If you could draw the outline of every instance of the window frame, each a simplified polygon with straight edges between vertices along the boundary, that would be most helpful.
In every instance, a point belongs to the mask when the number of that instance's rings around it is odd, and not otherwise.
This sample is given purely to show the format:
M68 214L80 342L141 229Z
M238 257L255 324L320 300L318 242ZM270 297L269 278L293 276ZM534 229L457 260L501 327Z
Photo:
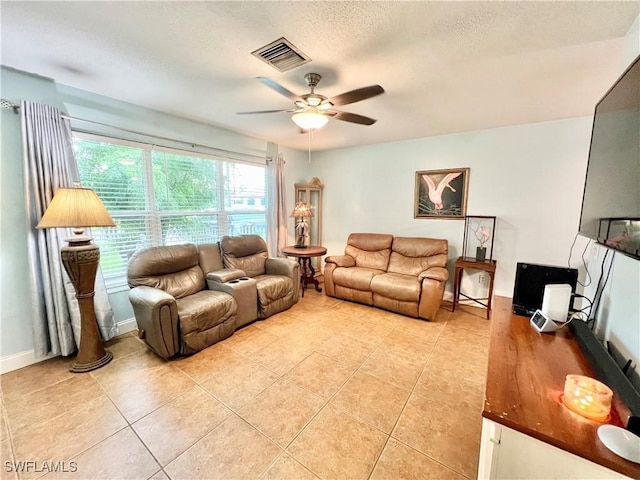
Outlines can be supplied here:
M148 246L157 246L164 245L165 235L162 228L162 220L180 217L210 217L225 218L223 222L217 223L223 225L222 232L217 231L215 241L219 241L222 236L234 234L232 222L227 221L232 216L255 216L264 217L264 230L258 234L266 239L269 217L267 210L267 179L266 158L264 163L260 162L244 161L201 152L157 145L149 143L127 140L111 136L86 132L72 129L72 136L74 147L77 140L95 142L140 149L142 153L142 171L145 206L145 210L136 210L109 212L115 219L141 217L145 218L145 236L149 239ZM214 197L216 201L216 208L209 211L195 210L159 210L154 187L153 155L154 151L184 157L213 161L214 174L216 178ZM255 208L235 209L227 209L226 200L225 164L238 164L262 168L264 181L262 191L256 189L263 201ZM128 290L126 272L108 273L103 272L108 293L113 293Z

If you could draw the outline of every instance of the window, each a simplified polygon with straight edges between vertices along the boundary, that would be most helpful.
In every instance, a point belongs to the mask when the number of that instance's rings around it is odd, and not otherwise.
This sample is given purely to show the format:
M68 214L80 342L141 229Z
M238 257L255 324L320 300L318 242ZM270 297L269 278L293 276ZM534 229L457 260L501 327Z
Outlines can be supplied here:
M262 165L255 165L216 158L211 156L74 132L74 149L82 186L96 190L118 227L94 229L92 234L101 250L101 265L109 291L126 285L126 268L128 260L135 251L151 246L177 244L189 242L197 244L217 242L223 235L257 234L266 239L266 217L265 198L266 168Z

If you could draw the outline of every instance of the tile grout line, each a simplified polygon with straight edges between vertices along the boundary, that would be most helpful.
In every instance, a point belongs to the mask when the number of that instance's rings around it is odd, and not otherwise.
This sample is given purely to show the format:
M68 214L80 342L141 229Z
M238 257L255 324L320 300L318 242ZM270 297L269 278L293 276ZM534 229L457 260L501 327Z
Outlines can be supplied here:
M162 464L140 436L134 426L134 424L138 422L172 402L187 394L188 391L181 394L162 406L137 420L133 424L129 424L134 433L156 461L160 467L161 470L170 478L168 474L163 469L167 466ZM207 431L197 440L186 448L167 464L171 463L189 449L213 431L231 416L230 414L227 418L225 418L219 423ZM233 414L236 413L200 385L196 383L192 388L200 390L217 401Z
M284 450L286 452L299 463L316 475L317 477L321 478L323 477L305 465L290 452L286 451L302 434L321 412L325 410L333 399L344 387L349 381L359 370L362 364L364 364L373 353L392 332L398 327L396 326L373 348L366 358L349 376L337 391L332 394L326 401L324 405L316 413L294 437L287 445ZM373 467L367 478L369 477L375 468L375 466L379 457L382 453L390 435L376 427L371 425L363 420L348 413L337 407L333 407L359 422L360 422L377 430L388 437L385 444L379 452ZM298 386L311 393L313 393L302 386ZM318 352L320 355L327 356Z
M356 368L345 381L343 385L332 396L325 400L316 393L309 390L303 386L285 378L287 374L307 359L314 353L324 356L345 365L344 363L323 354L315 349L312 349L309 354L299 361L283 374L276 372L248 357L239 353L243 357L271 371L275 374L279 375L279 378L242 406L244 406L257 397L279 380L283 379L288 382L309 393L322 399L324 403L320 409L310 418L300 430L287 444L282 451L278 458L284 453L290 456L297 462L316 476L320 476L297 459L287 449L302 433L309 425L329 404L332 399L357 371L359 367ZM276 443L264 432L251 424L238 412L233 409L231 409L235 414L273 442L279 447L281 446ZM373 353L379 344L372 349L367 358ZM268 468L260 474L263 475L268 469ZM287 337L285 335L279 338ZM382 339L379 343L382 343ZM216 398L215 395L211 394Z
M442 466L468 479L471 478L465 473L461 472L426 453L412 446L400 439L393 436L393 432L395 429L400 418L406 409L409 400L413 394L420 395L416 392L414 392L420 377L426 370L429 364L431 357L441 340L442 335L446 327L449 323L451 314L453 312L449 312L449 315L437 338L429 357L416 381L406 402L400 415L399 415L390 435L394 440L419 453L427 457Z
M385 443L368 477L370 479L373 473L378 465L379 461L391 438L397 441L397 439L392 436L395 430L400 419L405 411L410 399L414 392L416 386L420 378L426 369L428 365L432 355L438 343L438 341L444 330L444 326L440 330L427 359L420 373L417 377L413 384L401 410L393 425ZM445 327L448 320L448 318L445 322Z
M340 385L326 400L322 396L323 403L315 414L310 417L286 446L282 447L258 427L254 426L240 414L241 409L260 396L277 382L281 380L291 382L285 376L315 353L347 366L351 368L354 364L350 362L344 362L338 358L330 357L319 351L318 345L310 347L309 353L284 373L278 373L248 356L256 352L243 353L227 346L232 353L274 374L275 379L239 407L233 408L221 400L203 387L202 383L210 379L212 375L206 377L199 382L176 365L171 362L166 362L151 369L160 368L164 365L169 364L173 370L191 381L196 387L228 409L232 413L219 423L198 438L194 443L190 445L168 464L173 462L231 418L238 417L251 428L259 432L281 451L274 459L258 476L263 476L281 458L286 454L303 468L315 475L320 476L310 469L291 454L287 450L308 428L311 423L316 420L319 415L328 408L333 408L359 422L372 428L386 436L385 442L377 453L371 469L367 478L371 477L379 464L382 454L387 447L391 438L410 449L424 455L445 468L468 478L466 475L392 436L398 425L400 418L405 412L410 399L416 392L417 385L433 357L435 350L442 342L445 331L450 322L451 312L438 333L425 362L411 387L400 412L388 434L366 421L337 406L330 404L358 372L373 376L379 380L404 389L404 388L368 372L363 372L361 368L393 332L402 331L402 324L394 322L392 328L373 343L364 342L372 347L363 361L359 362L355 368ZM177 394L135 420L131 421L123 414L100 381L90 372L91 379L97 383L102 392L125 422L125 426L78 453L73 454L70 458L74 458L91 449L129 427L160 468L156 474L161 472L170 478L163 467L150 449L135 430L134 424L154 413L186 394L184 393ZM3 400L3 411L2 414L5 421L11 454L15 459L14 436L8 423L8 413ZM366 311L361 311L352 318L375 325L390 325L388 321L375 322L368 319ZM351 303L340 301L325 308L330 317L333 309L342 316L348 316L348 312L340 311L340 307ZM305 312L296 312L292 317L309 325L317 325L316 321L302 318ZM277 335L266 329L262 329L257 323L256 328L277 337L256 351L266 347L286 335ZM73 375L28 393L31 394L69 380ZM330 329L331 333L327 340L340 334L361 342L359 338ZM113 360L119 361L140 352L141 349L126 354ZM313 395L318 396L317 394L300 385L292 384ZM4 400L5 393L4 389L0 394ZM472 328L461 328L473 332ZM144 343L138 340L144 347ZM129 333L123 336L132 335Z

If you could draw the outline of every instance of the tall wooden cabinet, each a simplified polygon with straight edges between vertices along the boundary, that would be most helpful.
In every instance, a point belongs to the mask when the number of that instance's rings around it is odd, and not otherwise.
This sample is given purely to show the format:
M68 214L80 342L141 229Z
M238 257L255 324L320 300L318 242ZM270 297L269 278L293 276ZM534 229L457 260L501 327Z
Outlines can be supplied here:
M295 196L296 202L304 202L309 206L314 216L308 219L310 227L310 234L309 239L310 245L322 245L322 205L323 185L317 177L313 177L308 183L295 183ZM317 257L311 260L318 274L321 270L321 258Z

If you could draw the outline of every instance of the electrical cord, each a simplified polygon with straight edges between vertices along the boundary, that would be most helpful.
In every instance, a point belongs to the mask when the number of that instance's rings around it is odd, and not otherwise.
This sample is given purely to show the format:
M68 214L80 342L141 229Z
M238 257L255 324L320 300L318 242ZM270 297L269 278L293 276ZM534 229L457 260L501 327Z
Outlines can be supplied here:
M565 323L567 324L571 322L572 320L580 318L581 315L585 317L581 320L586 323L588 320L588 316L585 312L581 311L576 311L570 316L568 321Z
M588 280L584 284L578 280L577 283L584 288L588 287L591 284L592 280L591 276L586 263L585 256L586 252L588 248L591 243L591 239L588 239L584 249L581 256L582 261ZM573 240L572 244L570 248L569 256L567 262L568 267L572 269L571 264L572 253L576 243L579 234L577 232Z
M597 284L591 311L590 310L589 321L591 321L591 330L595 332L596 322L596 317L599 306L600 301L603 288L602 281L604 274L605 264L609 254L610 250L607 249L603 257L601 264L600 273Z
M592 279L586 263L585 256L586 252L591 242L590 238L586 244L581 256L583 264L588 280L585 284L582 284L582 283L578 281L579 284L583 287L588 287L591 283Z
M593 323L592 323L591 327L592 331L596 331L597 320L597 316L599 309L603 293L606 286L608 282L613 265L615 257L616 252L614 250L613 252L606 276L602 284L602 278L604 274L605 264L609 253L613 251L610 250L607 250L603 258L601 266L601 271L600 276L598 282L598 287L594 296L593 306L590 312L590 318Z
M574 319L579 318L580 315L584 315L585 319L582 321L587 322L588 317L587 314L581 311L576 311L563 323L555 326L558 330L564 327L573 321Z
M576 298L585 299L588 303L589 304L581 309L575 311L578 312L582 312L584 313L588 308L590 313L593 306L593 302L587 297L583 295L575 293L571 295L575 301Z

